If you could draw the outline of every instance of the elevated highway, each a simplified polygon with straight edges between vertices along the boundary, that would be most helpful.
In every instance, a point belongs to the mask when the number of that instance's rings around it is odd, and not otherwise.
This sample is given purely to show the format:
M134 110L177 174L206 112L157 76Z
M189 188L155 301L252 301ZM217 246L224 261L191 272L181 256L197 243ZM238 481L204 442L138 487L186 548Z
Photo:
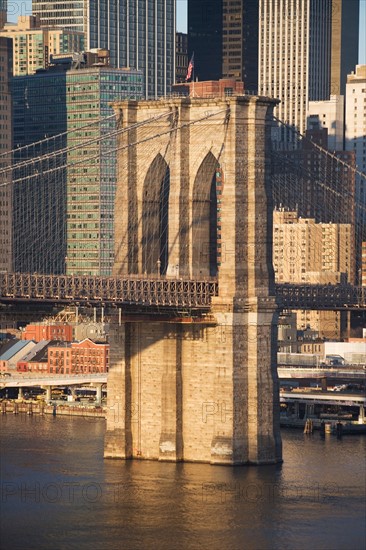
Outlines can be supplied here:
M332 367L311 368L294 366L278 366L278 375L280 379L320 379L325 378L329 380L345 380L361 382L366 382L366 371L363 366L357 367L354 366L348 369L343 366L338 368Z
M107 373L103 373L101 374L90 374L68 375L63 375L13 374L10 376L0 375L0 389L5 388L43 387L70 386L79 386L87 384L107 384Z

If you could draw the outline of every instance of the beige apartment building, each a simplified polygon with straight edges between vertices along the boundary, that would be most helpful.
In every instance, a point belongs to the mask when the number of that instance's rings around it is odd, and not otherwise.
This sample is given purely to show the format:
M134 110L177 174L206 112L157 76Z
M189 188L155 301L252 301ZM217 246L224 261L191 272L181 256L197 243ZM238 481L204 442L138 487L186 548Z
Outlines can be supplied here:
M297 212L280 209L274 211L273 236L273 261L277 283L322 284L335 284L345 282L354 282L354 274L353 257L354 245L353 228L351 224L315 223L315 219L307 218L299 218ZM319 337L332 338L339 338L342 332L344 320L340 312L326 311L309 311L303 310L297 312L297 329L304 329L309 326L319 332Z
M84 33L73 30L59 28L45 27L41 28L39 18L35 16L19 16L16 24L8 22L0 32L0 36L12 38L13 42L13 70L14 76L33 75L37 70L47 68L50 61L50 55L64 53L80 52L84 50Z

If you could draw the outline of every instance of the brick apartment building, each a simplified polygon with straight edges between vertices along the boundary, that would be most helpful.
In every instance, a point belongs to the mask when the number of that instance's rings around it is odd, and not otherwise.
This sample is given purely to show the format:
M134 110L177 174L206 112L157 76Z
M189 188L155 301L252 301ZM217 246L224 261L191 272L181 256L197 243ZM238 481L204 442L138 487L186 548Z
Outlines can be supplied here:
M109 344L104 343L94 342L89 339L86 339L80 342L73 342L69 345L56 345L48 347L48 372L51 374L78 374L101 373L109 372Z

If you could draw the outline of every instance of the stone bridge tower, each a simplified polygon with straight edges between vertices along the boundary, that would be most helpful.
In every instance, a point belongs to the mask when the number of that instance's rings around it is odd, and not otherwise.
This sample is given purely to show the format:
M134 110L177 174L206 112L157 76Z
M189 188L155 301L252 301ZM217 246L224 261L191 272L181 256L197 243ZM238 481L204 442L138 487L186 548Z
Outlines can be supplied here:
M217 277L219 285L219 295L213 299L209 315L199 315L181 319L165 317L158 311L124 319L112 328L105 458L135 458L176 461L198 461L216 464L267 464L281 461L278 384L276 368L276 309L272 260L272 213L269 158L271 117L276 101L264 98L240 96L217 99L175 98L157 101L126 101L114 105L120 128L124 130L119 137L118 178L115 206L115 276L197 279ZM150 124L138 124L148 119Z

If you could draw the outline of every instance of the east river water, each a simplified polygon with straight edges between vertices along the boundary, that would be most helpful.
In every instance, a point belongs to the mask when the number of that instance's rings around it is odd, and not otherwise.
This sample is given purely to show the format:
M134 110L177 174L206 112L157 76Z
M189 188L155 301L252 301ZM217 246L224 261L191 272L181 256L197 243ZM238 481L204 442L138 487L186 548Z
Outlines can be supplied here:
M318 432L309 437L300 431L283 431L284 463L280 466L252 467L222 467L199 464L176 464L145 461L107 461L103 459L104 419L45 417L6 414L0 418L1 440L1 475L0 550L125 550L142 549L265 550L269 549L360 550L365 549L365 472L366 436L345 436L340 441L331 435L322 440Z

